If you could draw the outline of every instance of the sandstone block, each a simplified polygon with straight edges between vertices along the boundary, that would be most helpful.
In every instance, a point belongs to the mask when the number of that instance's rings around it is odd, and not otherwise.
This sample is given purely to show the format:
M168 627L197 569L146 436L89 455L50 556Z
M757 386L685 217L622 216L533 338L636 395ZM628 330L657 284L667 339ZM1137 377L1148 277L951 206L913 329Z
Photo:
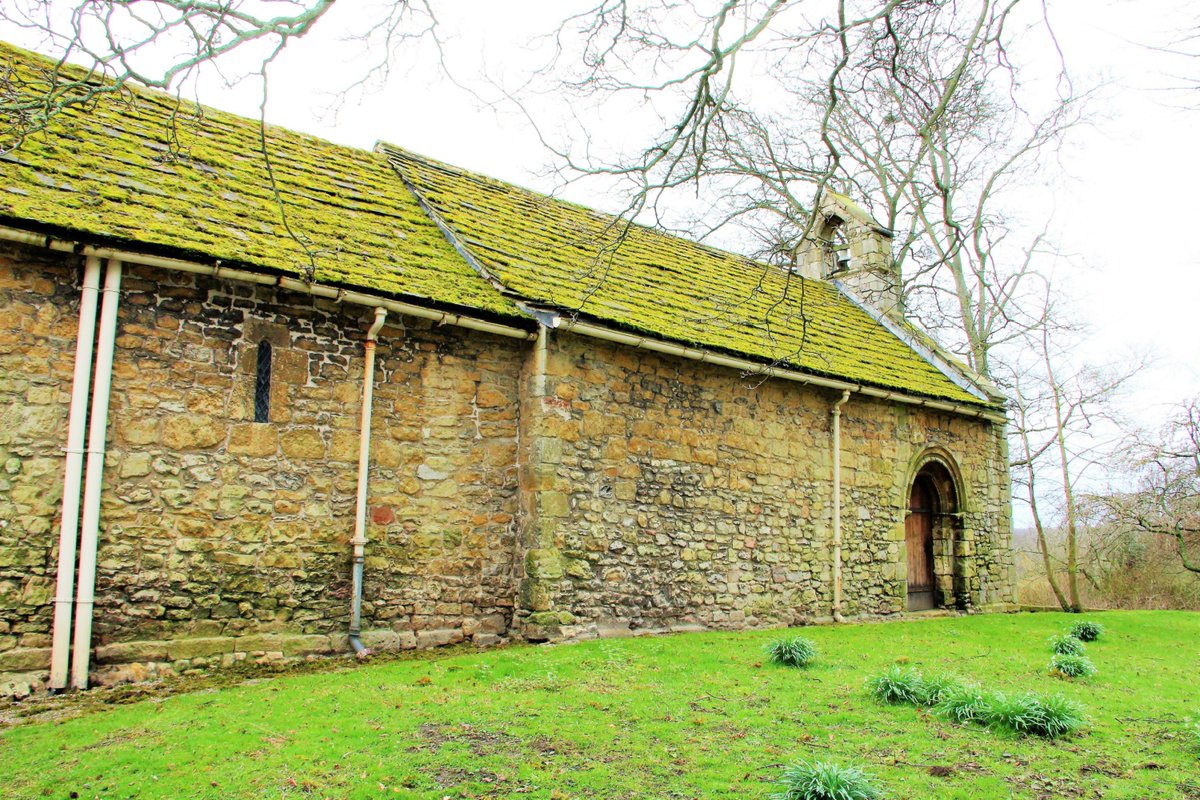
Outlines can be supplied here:
M167 418L163 424L162 441L166 447L176 450L206 449L214 447L225 439L226 428L211 417L194 414L177 414Z
M541 514L547 517L553 517L560 518L570 516L570 502L568 497L564 492L550 491L545 492L541 492L538 496Z
M282 652L284 656L291 656L332 652L334 648L330 637L325 635L301 635L297 636L288 636L284 638Z
M450 628L448 629L440 629L419 631L416 633L417 647L422 649L462 642L464 637L462 630L458 628Z
M121 461L120 478L127 478L142 477L150 474L152 457L150 452L130 452L125 454Z
M129 642L108 644L96 647L95 652L96 662L101 664L139 662L159 662L168 660L168 641L141 640Z
M218 656L224 653L234 651L236 639L232 637L214 637L210 638L197 638L172 640L167 643L167 650L168 660L174 661L187 660L198 657Z
M50 648L21 648L13 649L0 653L0 671L9 672L30 672L49 668L50 662Z
M531 579L540 580L557 580L563 577L563 563L558 551L550 549L532 549L526 553L525 566L526 573Z
M278 437L276 426L270 423L250 423L232 426L227 450L231 453L260 457L274 456L278 448Z
M568 577L585 580L590 579L593 575L592 567L590 563L583 559L572 558L564 561L564 571Z
M330 460L347 463L356 462L358 458L358 452L360 444L360 436L358 430L334 430L329 456Z
M283 452L288 458L302 460L310 460L323 459L325 455L325 444L318 431L304 428L296 428L284 432L280 437L280 445Z

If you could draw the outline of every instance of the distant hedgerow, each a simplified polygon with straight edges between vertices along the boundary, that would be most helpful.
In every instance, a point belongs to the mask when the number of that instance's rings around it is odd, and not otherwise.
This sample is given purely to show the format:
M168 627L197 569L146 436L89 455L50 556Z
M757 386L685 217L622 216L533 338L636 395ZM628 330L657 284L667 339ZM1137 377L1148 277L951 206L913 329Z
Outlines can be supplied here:
M770 642L765 649L771 663L782 666L803 668L812 663L817 658L817 649L815 643L808 639L800 637L793 637L780 639Z
M1093 663L1083 655L1065 654L1055 654L1050 664L1049 671L1053 674L1069 678L1088 677L1095 674L1097 670Z
M772 795L772 800L876 800L883 796L870 777L859 768L826 762L811 763L800 761L786 768L780 782L782 790Z
M1070 634L1076 638L1083 642L1089 642L1096 641L1104 632L1103 626L1093 621L1085 621L1075 624L1071 629Z
M1072 634L1053 635L1049 639L1052 649L1056 654L1067 655L1082 656L1086 649L1082 641Z

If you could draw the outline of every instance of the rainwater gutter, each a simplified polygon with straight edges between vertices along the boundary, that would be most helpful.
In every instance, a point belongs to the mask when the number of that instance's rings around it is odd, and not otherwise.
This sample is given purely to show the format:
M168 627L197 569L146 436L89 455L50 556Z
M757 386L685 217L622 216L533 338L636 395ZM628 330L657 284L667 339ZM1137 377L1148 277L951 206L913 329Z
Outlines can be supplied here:
M851 392L845 389L839 400L835 402L831 410L832 420L832 476L833 480L832 499L832 529L833 549L832 560L833 582L833 594L832 615L835 622L843 622L842 607L842 543L841 512L841 407L849 400Z
M72 655L71 686L78 689L87 689L90 660L102 486L112 371L122 271L122 261L110 257L105 277L99 325L88 437L87 458L79 552L79 574L75 608L74 638Z
M279 287L300 293L368 307L383 308L400 315L428 319L439 325L451 325L528 341L535 339L537 334L524 329L349 290L312 283L296 278L252 272L223 266L219 263L209 264L89 245L14 228L0 226L0 240L38 246L53 250L119 260L127 263L210 276L221 279Z
M353 552L352 583L352 600L349 630L349 643L356 654L361 658L369 656L370 652L361 641L361 616L366 536L366 522L374 379L377 336L385 321L388 312L385 308L376 307L374 321L367 333L364 345L364 370L362 394L355 525L354 536L351 541Z
M594 338L661 353L733 368L748 374L757 374L861 395L999 423L1007 423L1007 418L1002 412L950 402L930 399L856 383L827 378L720 354L709 350L679 345L645 336L618 331L578 320L556 317L556 327Z
M74 609L76 556L83 475L88 402L101 270L101 259L91 256L86 259L80 299L79 322L69 414L57 574L52 633L52 650L49 686L53 691L66 688L68 681L72 613Z

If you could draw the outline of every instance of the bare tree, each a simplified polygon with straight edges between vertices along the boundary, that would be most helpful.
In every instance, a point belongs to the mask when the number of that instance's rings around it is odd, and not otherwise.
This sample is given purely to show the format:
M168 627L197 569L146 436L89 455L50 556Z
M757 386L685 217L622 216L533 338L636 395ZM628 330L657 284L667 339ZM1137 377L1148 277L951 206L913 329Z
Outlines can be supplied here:
M121 95L130 82L177 94L202 66L211 65L219 69L235 57L265 79L267 67L283 48L303 37L336 8L333 0L124 0L13 0L0 5L0 22L27 30L49 51L61 57L58 66L32 78L0 65L0 152L18 146L25 137L46 127L57 115L74 106L86 106L106 95ZM398 0L374 5L361 24L358 44L381 52L377 59L363 67L362 81L387 69L391 53L403 42L433 34L436 21L429 0ZM83 71L63 69L69 61L83 66Z
M1038 324L1022 307L1036 304L1041 282L1029 280L1045 247L1046 222L1028 229L1008 211L1006 193L1041 169L1067 133L1082 121L1086 94L1078 96L1062 71L1052 100L1035 112L1023 105L1012 43L1037 35L1053 50L1054 37L1038 1L989 1L967 6L946 0L806 3L716 1L689 5L683 22L664 13L676 3L606 0L571 20L559 33L561 49L580 41L580 66L565 88L588 98L650 97L668 111L661 135L634 155L618 153L606 161L598 144L588 136L557 148L566 176L603 176L625 180L630 188L629 214L650 211L656 224L665 224L660 201L682 189L719 198L714 207L703 206L692 230L705 237L735 224L758 241L757 254L793 266L800 250L812 244L814 212L822 192L830 187L856 194L897 237L895 256L905 275L909 309L928 328L943 335L979 373L990 374L990 352Z
M1176 412L1157 435L1138 433L1128 445L1127 463L1133 474L1133 488L1127 491L1113 490L1096 495L1094 500L1106 510L1111 523L1137 531L1167 538L1175 544L1182 566L1189 571L1200 575L1200 558L1195 551L1200 545L1200 397L1180 404Z
M1082 611L1079 588L1081 539L1090 529L1080 507L1084 479L1091 468L1111 462L1115 443L1120 440L1120 427L1113 411L1113 401L1123 386L1142 369L1140 363L1097 366L1076 364L1066 343L1074 339L1072 330L1063 328L1047 299L1039 326L1024 337L1024 358L1016 357L1005 364L1003 383L1009 391L1017 445L1013 455L1014 484L1023 487L1037 537L1037 541L1049 585L1064 611ZM1064 551L1060 561L1054 553L1048 533L1047 505L1057 513ZM1055 575L1061 571L1066 579L1065 592Z

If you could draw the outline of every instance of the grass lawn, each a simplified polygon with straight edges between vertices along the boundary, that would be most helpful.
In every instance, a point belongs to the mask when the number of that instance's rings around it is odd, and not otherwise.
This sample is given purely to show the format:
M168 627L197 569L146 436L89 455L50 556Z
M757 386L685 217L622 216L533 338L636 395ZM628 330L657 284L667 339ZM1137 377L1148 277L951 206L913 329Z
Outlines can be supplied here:
M773 667L763 659L763 646L782 632L708 633L457 653L282 676L146 700L57 720L28 722L0 732L0 796L7 798L369 798L767 798L784 765L800 758L859 764L877 779L888 798L1200 798L1200 742L1188 724L1200 718L1200 612L1110 612L1085 615L1107 627L1104 637L1087 648L1100 674L1071 683L1048 675L1049 638L1081 618L1062 614L998 615L804 629L821 650L818 662L804 671ZM903 659L927 673L949 671L1002 691L1058 692L1083 704L1091 721L1084 733L1055 741L1016 737L949 723L914 707L882 706L867 697L863 681Z

